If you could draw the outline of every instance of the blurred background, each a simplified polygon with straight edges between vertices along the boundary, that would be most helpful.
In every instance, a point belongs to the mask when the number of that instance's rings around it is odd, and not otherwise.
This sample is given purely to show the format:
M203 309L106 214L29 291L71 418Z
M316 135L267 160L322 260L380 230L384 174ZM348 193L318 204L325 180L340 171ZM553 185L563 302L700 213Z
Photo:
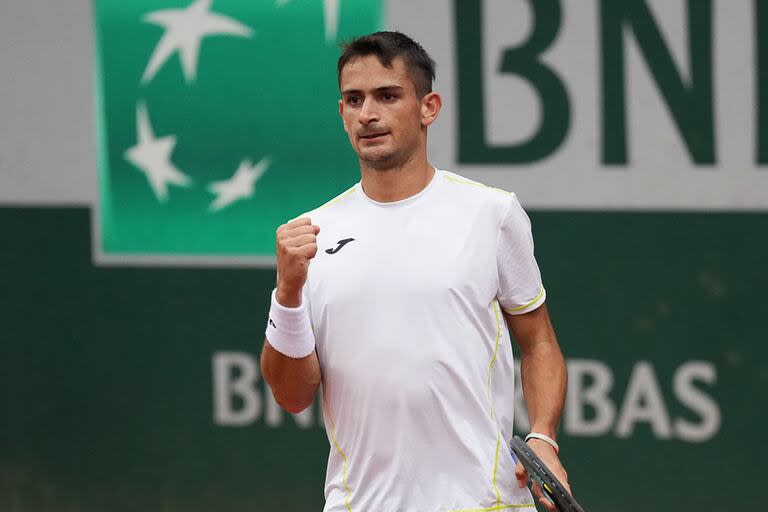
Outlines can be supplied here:
M559 438L574 491L588 512L759 509L768 456L768 339L764 328L768 305L768 3L697 0L167 0L27 0L0 4L0 511L321 511L328 445L318 404L296 417L280 411L261 379L258 364L270 291L274 285L274 228L329 199L360 179L337 115L336 61L339 41L384 28L401 30L422 43L439 64L437 84L446 106L429 135L432 164L516 193L529 212L552 317L569 365L570 383ZM516 403L518 432L528 429L522 396L507 396Z

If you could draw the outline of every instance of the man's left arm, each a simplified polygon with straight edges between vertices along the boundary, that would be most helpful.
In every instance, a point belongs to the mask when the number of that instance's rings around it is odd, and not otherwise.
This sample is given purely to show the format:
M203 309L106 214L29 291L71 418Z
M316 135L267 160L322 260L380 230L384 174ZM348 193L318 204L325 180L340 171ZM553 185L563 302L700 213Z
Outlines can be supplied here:
M503 313L509 328L521 351L521 380L532 432L543 434L556 440L557 427L563 407L567 382L567 372L565 362L554 332L545 303L535 310L519 315ZM554 448L544 441L532 438L528 443L531 448L570 492L567 475ZM516 469L516 476L521 487L527 483L528 476L520 463ZM555 510L554 506L544 497L536 484L533 489L541 503L549 510Z

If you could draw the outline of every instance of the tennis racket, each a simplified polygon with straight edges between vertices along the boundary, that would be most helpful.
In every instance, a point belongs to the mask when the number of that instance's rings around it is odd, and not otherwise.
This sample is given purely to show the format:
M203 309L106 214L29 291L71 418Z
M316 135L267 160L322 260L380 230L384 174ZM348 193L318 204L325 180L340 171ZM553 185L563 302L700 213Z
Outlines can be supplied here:
M522 464L531 478L538 482L546 496L552 501L560 512L584 512L582 508L540 459L520 437L514 436L512 441L510 447L515 456Z

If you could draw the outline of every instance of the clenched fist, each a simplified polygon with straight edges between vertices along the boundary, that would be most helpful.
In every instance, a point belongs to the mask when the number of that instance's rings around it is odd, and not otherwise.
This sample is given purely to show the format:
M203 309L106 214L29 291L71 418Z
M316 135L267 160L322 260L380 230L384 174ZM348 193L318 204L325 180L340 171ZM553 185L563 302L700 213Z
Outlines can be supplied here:
M278 280L276 296L278 302L285 307L298 307L301 303L301 292L307 278L309 262L316 255L318 247L316 237L320 230L319 226L313 225L308 217L301 217L279 227L276 233L276 245Z

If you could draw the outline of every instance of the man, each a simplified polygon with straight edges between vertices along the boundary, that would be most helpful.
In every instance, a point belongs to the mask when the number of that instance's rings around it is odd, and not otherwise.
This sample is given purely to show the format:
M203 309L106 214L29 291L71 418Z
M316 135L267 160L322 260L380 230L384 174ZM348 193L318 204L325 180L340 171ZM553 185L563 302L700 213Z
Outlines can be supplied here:
M566 386L566 369L544 304L545 294L534 255L529 221L515 196L435 168L427 161L427 131L441 110L441 97L432 90L434 63L419 44L398 32L379 32L347 43L339 60L340 116L360 163L361 181L343 194L277 230L277 279L261 362L263 373L281 407L296 414L310 405L322 383L326 427L331 447L326 478L326 512L430 512L535 509L522 466L516 467L507 447L512 435L513 360L507 323L521 349L522 383L534 435L528 443L564 483L568 480L557 456L556 431ZM535 489L546 508L554 507Z

